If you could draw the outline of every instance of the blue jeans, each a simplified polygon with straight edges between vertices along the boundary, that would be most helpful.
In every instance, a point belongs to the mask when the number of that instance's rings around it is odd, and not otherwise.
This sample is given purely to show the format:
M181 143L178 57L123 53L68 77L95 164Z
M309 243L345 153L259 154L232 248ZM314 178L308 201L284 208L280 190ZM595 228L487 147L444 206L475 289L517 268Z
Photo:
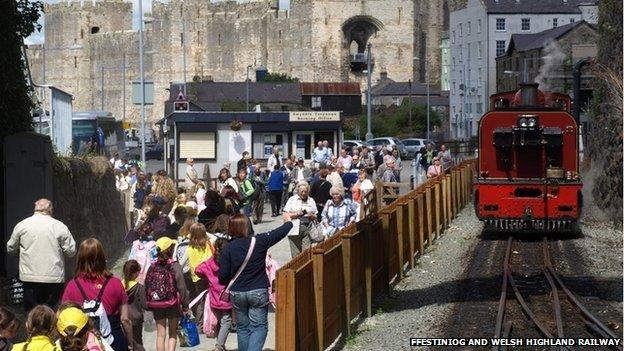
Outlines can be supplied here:
M261 351L265 342L268 332L268 306L269 302L268 289L265 288L243 292L239 292L231 291L231 301L236 314L236 321L238 348L239 351Z
M245 216L250 217L252 212L252 203L250 200L249 204L243 205L242 209Z

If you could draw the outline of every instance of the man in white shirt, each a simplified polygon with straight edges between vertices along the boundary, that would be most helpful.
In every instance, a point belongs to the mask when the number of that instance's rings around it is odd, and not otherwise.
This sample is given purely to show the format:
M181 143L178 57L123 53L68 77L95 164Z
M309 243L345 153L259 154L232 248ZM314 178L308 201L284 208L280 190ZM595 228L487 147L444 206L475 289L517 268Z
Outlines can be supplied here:
M194 159L190 158L187 158L186 160L187 168L186 166L185 179L185 185L187 193L187 194L191 194L194 190L195 185L199 182L197 172L194 167Z
M267 165L267 169L271 170L272 171L276 165L280 168L282 167L282 163L280 159L279 151L279 147L274 145L273 150L273 154L268 158Z
M323 141L319 141L316 148L314 148L313 153L313 162L315 163L315 167L317 168L321 165L319 164L326 164L329 158L328 151L323 145Z
M73 257L76 252L76 245L75 241L66 225L52 217L52 203L46 199L40 199L35 204L35 210L33 215L23 220L16 225L7 244L7 254L19 254L19 277L24 285L24 307L26 311L39 304L46 304L55 310L64 288L65 274L65 265L64 256Z
M323 143L324 148L327 150L327 159L331 158L332 154L333 156L333 152L332 148L329 147L329 142L326 140L324 140Z
M350 170L352 165L353 159L347 152L343 147L340 151L340 155L337 160L342 166L346 171Z
M312 244L309 234L314 222L317 218L318 211L315 201L309 195L310 188L307 182L303 181L296 184L296 194L289 198L284 208L284 213L288 213L293 220L293 227L288 235L292 257L296 256Z

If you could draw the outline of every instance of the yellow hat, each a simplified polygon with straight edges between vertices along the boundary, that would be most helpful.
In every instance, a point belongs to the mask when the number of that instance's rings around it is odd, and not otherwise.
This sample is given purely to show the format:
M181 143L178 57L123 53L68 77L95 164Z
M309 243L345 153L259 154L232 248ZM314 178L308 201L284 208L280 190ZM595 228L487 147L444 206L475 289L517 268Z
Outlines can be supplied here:
M67 336L67 328L72 326L76 328L75 334L82 330L88 323L89 319L85 313L81 309L74 307L70 307L65 309L59 314L57 322L57 329L59 333L63 336Z
M164 251L166 250L173 245L174 245L178 242L177 241L165 236L163 236L156 241L156 245L160 251Z

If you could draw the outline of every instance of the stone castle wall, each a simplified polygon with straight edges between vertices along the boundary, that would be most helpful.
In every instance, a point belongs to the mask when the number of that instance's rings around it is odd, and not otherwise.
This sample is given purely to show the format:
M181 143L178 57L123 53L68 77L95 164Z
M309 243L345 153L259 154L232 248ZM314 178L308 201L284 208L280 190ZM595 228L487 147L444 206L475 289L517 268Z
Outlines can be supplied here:
M374 68L374 82L384 70L390 79L424 81L424 60L413 62L414 57L426 57L431 83L439 82L440 51L439 43L446 30L442 26L446 0L420 1L398 0L293 0L289 11L277 9L276 1L256 1L247 3L225 2L212 3L201 0L173 0L167 3L154 2L150 20L145 26L145 78L155 82L155 106L147 108L147 119L152 122L162 119L164 111L163 103L168 97L169 83L183 81L182 17L186 28L186 77L189 82L194 76L211 77L216 81L241 81L245 79L248 65L253 80L255 67L264 66L271 72L286 73L303 81L359 82L366 89L366 75L350 72L348 55L350 49L342 29L346 21L357 16L375 21L381 27L368 41L373 44ZM138 56L138 34L131 29L131 4L118 0L105 0L94 3L87 2L82 6L76 2L46 5L46 82L75 94L74 110L101 109L104 95L104 110L110 110L120 119L123 115L123 87L126 86L125 115L128 121L138 123L139 108L131 104L131 81L139 77ZM40 82L42 59L41 46L31 46L29 54L34 80ZM98 33L91 34L93 27L99 27ZM126 68L124 81L123 72L124 56Z

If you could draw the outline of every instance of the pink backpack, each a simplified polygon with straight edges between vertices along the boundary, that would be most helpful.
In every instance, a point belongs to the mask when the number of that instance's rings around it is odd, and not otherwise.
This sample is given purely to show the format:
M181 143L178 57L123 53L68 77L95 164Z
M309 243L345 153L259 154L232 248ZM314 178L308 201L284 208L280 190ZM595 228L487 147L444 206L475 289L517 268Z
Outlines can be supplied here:
M146 274L149 268L154 261L153 253L155 245L155 241L152 240L148 241L142 241L139 239L134 241L129 259L133 259L137 261L141 267L141 271L139 272L139 276L137 280L140 284L144 284Z

